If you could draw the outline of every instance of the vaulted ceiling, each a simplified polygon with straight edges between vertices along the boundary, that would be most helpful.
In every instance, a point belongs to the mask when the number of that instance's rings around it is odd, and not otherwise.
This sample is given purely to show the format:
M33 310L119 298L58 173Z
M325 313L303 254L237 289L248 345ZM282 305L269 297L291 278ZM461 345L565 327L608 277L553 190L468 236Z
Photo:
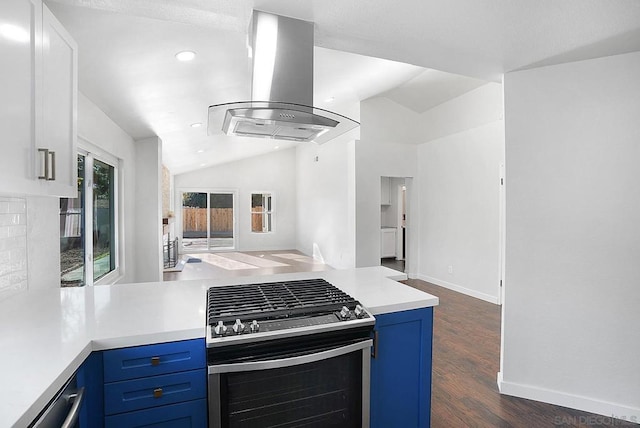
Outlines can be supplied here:
M392 2L381 0L239 0L227 1L193 0L47 0L47 4L78 42L80 90L135 139L158 135L163 141L163 160L174 174L290 146L289 142L206 135L207 107L212 104L250 99L250 73L246 47L247 30L252 10L256 9L315 22L314 105L359 119L359 101L376 96L384 96L419 113L477 87L487 81L500 81L502 74L512 70L640 50L640 2L636 0L407 0ZM182 50L196 51L197 57L191 62L177 62L173 55ZM199 128L190 127L194 123L203 123Z

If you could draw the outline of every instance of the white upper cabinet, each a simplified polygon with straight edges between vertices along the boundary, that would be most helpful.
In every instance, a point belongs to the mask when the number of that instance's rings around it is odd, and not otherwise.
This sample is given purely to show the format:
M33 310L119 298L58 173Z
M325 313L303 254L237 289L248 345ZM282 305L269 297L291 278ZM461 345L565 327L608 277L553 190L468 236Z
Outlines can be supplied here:
M43 69L42 102L42 135L37 150L36 168L42 168L37 175L44 176L49 183L48 193L59 196L74 196L77 188L76 146L77 142L77 44L45 5L43 11L42 58Z
M66 196L75 196L77 186L76 165L77 65L77 46L55 18L40 0L1 0L0 5L0 53L3 65L0 69L0 169L0 194L20 194ZM46 176L44 162L48 163Z
M36 143L36 94L37 71L41 68L41 49L42 3L38 0L1 0L0 5L0 54L2 58L2 66L0 70L0 155L0 193L36 193L39 186L35 180L33 164L35 160L34 148Z

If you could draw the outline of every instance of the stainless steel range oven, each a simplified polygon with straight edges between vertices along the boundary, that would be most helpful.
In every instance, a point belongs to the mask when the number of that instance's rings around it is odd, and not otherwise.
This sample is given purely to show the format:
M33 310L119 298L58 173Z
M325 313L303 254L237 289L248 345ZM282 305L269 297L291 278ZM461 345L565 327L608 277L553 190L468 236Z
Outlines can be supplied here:
M207 307L207 341L209 412L209 428L318 427L369 427L369 385L371 336L375 318L354 299L323 279L212 287L208 290Z

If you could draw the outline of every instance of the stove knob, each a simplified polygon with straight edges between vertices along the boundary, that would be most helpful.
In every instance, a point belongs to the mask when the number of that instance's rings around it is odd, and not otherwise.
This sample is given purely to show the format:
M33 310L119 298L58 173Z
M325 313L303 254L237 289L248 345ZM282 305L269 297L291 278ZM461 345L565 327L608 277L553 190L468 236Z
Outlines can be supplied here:
M346 319L350 318L350 310L345 306L343 306L340 312L340 316L342 319Z
M250 330L253 334L254 333L258 332L260 327L257 321L258 320L253 320L251 324L250 325Z
M214 330L215 334L221 336L225 334L227 330L227 328L224 324L223 321L218 321L218 323L214 328Z
M356 318L363 318L366 316L366 312L365 312L363 307L362 306L358 304L355 308L354 311Z
M235 323L232 328L236 334L240 334L244 331L245 327L244 323L243 325L240 319L236 319Z

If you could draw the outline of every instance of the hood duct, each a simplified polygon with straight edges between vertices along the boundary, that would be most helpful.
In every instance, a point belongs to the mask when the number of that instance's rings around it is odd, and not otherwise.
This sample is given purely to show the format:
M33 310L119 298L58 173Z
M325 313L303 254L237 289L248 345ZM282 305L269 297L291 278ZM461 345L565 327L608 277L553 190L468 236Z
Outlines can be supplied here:
M252 101L246 101L213 105L209 107L208 122L208 135L215 135L221 132L227 135L279 139L293 141L323 143L357 127L359 123L349 118L327 110L313 107L313 67L314 23L271 14L254 10L249 31L249 37L252 61Z

